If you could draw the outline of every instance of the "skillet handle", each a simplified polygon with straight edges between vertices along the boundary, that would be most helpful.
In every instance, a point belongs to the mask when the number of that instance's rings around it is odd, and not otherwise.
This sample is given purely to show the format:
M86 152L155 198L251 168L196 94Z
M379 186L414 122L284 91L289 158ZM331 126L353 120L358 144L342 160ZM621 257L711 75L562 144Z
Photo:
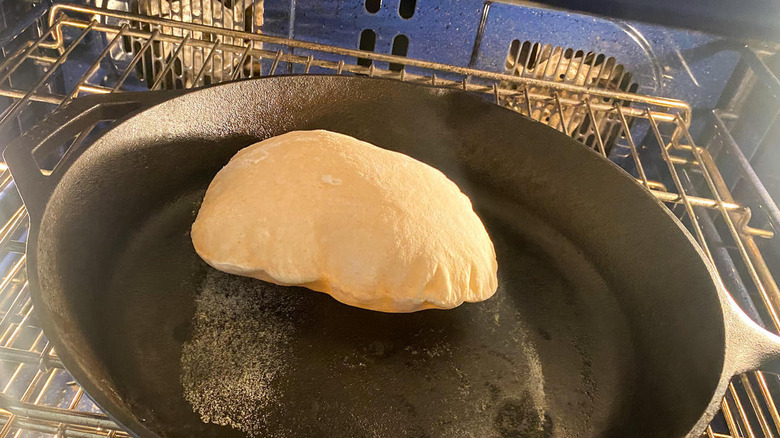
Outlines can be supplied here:
M734 362L731 367L736 374L748 371L758 370L771 373L780 374L780 336L773 334L752 320L726 292L725 294L728 302L725 311L726 322L733 328L727 336L727 352L727 356Z
M75 99L48 116L36 126L12 142L2 154L8 166L31 219L38 221L42 216L49 198L64 173L92 142L90 133L96 125L103 121L111 122L121 119L139 110L153 106L184 92L185 90L154 92L136 92L86 96ZM43 170L39 162L58 155L62 156L56 164L46 166L50 171ZM66 145L73 139L71 147Z

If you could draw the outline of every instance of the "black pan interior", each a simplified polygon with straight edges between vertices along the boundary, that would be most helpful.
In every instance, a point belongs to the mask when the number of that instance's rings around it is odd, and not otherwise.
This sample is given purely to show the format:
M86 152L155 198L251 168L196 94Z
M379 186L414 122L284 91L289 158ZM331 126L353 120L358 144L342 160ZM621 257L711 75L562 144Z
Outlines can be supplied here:
M41 290L37 299L58 352L77 378L114 417L140 435L175 437L259 434L295 436L682 436L698 420L713 394L721 371L724 331L714 284L687 236L661 205L617 168L556 131L464 93L381 80L312 76L269 78L214 87L187 94L132 117L97 141L67 172L49 202L39 229L37 261ZM439 168L470 197L497 247L500 287L494 299L448 311L384 314L352 308L309 290L266 286L260 281L224 275L206 266L193 251L188 232L208 182L237 150L255 141L292 130L321 128L344 133L409 155ZM242 378L263 388L248 395ZM212 422L204 424L190 402L195 404ZM222 373L222 389L213 382Z

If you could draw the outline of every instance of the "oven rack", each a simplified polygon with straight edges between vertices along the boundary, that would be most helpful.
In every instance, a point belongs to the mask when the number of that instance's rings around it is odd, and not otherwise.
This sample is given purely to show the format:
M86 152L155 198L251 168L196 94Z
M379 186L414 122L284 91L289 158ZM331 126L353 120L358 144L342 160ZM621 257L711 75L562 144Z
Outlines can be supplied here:
M754 218L750 209L734 199L708 147L697 146L691 131L692 108L684 101L586 86L565 76L560 80L527 72L528 60L515 59L514 74L486 71L248 32L186 21L171 13L154 16L63 3L51 6L47 15L37 11L38 17L18 31L36 34L0 59L0 94L11 102L0 114L0 138L20 128L20 120L55 109L80 95L119 92L138 86L137 73L146 79L141 85L149 89L196 87L221 81L281 74L354 74L458 88L475 92L578 138L591 138L590 145L599 153L614 159L622 154L628 170L686 223L708 257L721 268L727 247L737 257L726 257L726 265L746 274L745 287L728 289L755 319L762 319L768 329L780 332L780 291L760 250L760 240L773 239L780 228L780 214L756 178L746 178L764 201L762 210L769 218ZM0 205L12 205L0 230L0 269L4 274L0 282L0 436L116 437L128 436L94 405L62 367L36 323L25 280L24 253L27 219L6 166L0 163ZM723 402L721 413L705 434L711 437L780 437L780 415L772 396L780 387L778 376L753 371L734 379ZM53 83L61 66L86 52L92 55L78 78L69 82L65 94L55 93ZM738 159L742 155L724 121L733 115L715 112L712 117L722 148ZM43 72L35 82L18 76L16 72L31 65ZM605 67L582 63L576 70L588 69L587 76L599 77ZM107 43L99 53L85 50L89 42L101 39ZM115 73L101 77L94 74L108 63ZM727 287L734 273L720 271ZM120 46L129 49L129 56L115 56ZM648 159L649 151L661 157L659 163ZM651 141L643 141L636 133L649 133ZM560 56L554 77L562 63L571 62ZM607 139L616 139L610 152Z

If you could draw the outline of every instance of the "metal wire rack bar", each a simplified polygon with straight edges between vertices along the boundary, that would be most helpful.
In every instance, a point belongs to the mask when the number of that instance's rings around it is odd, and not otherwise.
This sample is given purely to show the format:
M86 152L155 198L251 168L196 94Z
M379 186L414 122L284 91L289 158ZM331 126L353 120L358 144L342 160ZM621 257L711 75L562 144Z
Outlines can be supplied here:
M334 70L339 74L346 73L365 74L369 76L388 77L411 82L427 83L432 85L458 87L469 91L484 92L493 91L493 86L483 85L470 82L477 75L467 74L461 82L436 77L434 72L431 76L413 75L402 72L385 71L353 64L310 58L306 56L289 54L280 49L275 51L256 49L249 49L248 54L257 59L272 59L273 63L269 74L274 74L279 62L285 62L304 65L308 68L314 66ZM508 76L513 79L508 82L527 84L522 94L510 89L496 88L495 93L501 98L525 96L529 103L534 100L544 102L553 99L548 94L529 92L527 88L544 82L539 80ZM193 48L208 49L207 61L219 52L225 52L242 55L247 47L224 43L220 40L214 43L196 39L188 42ZM185 37L167 35L153 32L128 30L126 36L174 44L180 47ZM63 19L54 26L70 26L83 29L90 27L97 31L113 34L118 32L118 28L75 19ZM592 96L618 100L630 100L626 98L627 93L576 86L566 85L568 90L574 89ZM680 109L685 120L691 110L683 102L666 99L651 99L641 95L632 95L640 97L649 104L665 105L670 104L667 109ZM87 85L83 83L78 90L107 93L114 90L99 85L86 89ZM0 91L0 95L8 97L17 97L22 91L3 87ZM583 101L566 97L558 97L561 103L567 105L580 105ZM595 100L590 104L597 110L609 110L612 106ZM674 115L666 112L653 112L654 116L667 121L673 120ZM641 111L628 107L623 109L628 115L641 116ZM53 101L55 97L39 94L38 100ZM43 48L59 49L61 43L51 43ZM391 57L401 60L409 59L392 55L381 55L380 58ZM370 52L365 52L368 59L377 54ZM501 74L490 74L485 76L507 77ZM452 73L459 73L462 68L453 68ZM10 72L14 72L19 65L12 65ZM54 62L57 58L42 58ZM204 62L202 68L208 68L208 62ZM0 65L0 73L4 70L5 65ZM22 53L22 58L31 56ZM51 103L62 103L61 99Z
M738 261L748 273L774 328L780 331L780 292L754 239L774 239L776 230L750 226L752 212L734 200L707 150L696 146L688 129L691 115L690 105L681 101L530 77L523 68L518 74L500 73L302 41L183 21L180 17L153 16L68 4L54 4L38 39L21 44L0 63L0 95L13 100L0 117L0 129L21 114L32 103L49 105L51 111L82 94L120 92L130 78L152 60L161 62L146 79L148 89L161 88L174 73L176 60L198 52L202 63L196 68L192 62L190 80L179 85L186 88L203 85L209 77L217 81L277 74L281 65L300 67L304 75L316 67L337 74L355 74L452 87L484 94L496 102L544 122L543 115L556 115L546 122L570 136L580 120L590 120L586 134L595 136L594 151L607 157L607 142L613 128L603 128L598 121L611 120L617 128L617 142L629 151L638 181L673 210L682 206L681 216L687 220L701 247L713 259L710 247L718 244L702 231L701 214L719 218L728 228L729 244L737 248ZM13 208L0 227L0 264L9 259L0 283L0 375L3 386L0 398L0 438L29 431L61 437L84 437L127 436L95 407L69 377L36 324L24 273L25 255L18 253L26 232L26 213L20 203ZM736 377L722 403L722 415L704 434L711 437L780 437L780 414L772 397L772 386L778 386L777 376L755 372ZM105 36L107 44L65 95L51 93L45 86L78 46L91 34ZM648 124L674 188L649 178L648 165L639 152L640 140L631 133L634 123ZM126 37L139 44L122 64L123 68L113 82L91 78L100 65L111 57L112 49L119 47ZM14 85L13 76L24 63L34 63L45 71L36 84L22 89ZM0 198L16 190L4 164L0 168ZM377 67L377 61L417 68L415 75L402 68L399 72ZM691 193L683 183L682 178L697 180L704 188L698 193ZM50 390L62 379L71 390L53 397ZM171 47L162 57L151 53L156 43ZM357 59L371 60L369 67L356 63Z
M262 43L276 44L291 48L303 49L335 54L353 58L365 58L383 62L394 63L436 71L454 73L470 77L524 84L529 86L546 87L550 85L548 81L445 64L397 56L302 41L291 39L240 31L227 28L217 28L201 24L149 16L143 16L142 21L150 25L175 28L191 32L215 33L241 41L252 40ZM691 109L687 103L679 100L647 96L630 93L602 90L564 83L557 83L557 89L576 93L586 91L598 96L619 100L627 100L683 110L685 120L689 120ZM70 11L128 20L138 20L139 15L127 12L62 3L52 6L49 16L50 26L56 32L55 41L62 41L62 21L58 22L60 12ZM237 51L245 50L242 44Z

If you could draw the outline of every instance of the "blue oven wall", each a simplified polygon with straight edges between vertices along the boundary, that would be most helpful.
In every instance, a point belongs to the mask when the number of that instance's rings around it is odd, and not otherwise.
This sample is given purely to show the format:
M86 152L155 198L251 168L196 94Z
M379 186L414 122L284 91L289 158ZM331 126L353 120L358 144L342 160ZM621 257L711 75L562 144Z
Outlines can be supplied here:
M409 40L408 57L504 73L507 55L513 40L537 42L612 56L631 73L639 93L687 100L695 109L714 109L739 59L738 44L719 37L640 23L634 23L518 4L464 0L445 2L429 0L417 0L414 14L406 20L399 15L402 0L382 0L380 9L373 14L367 10L366 1L342 0L266 0L263 33L358 49L361 32L369 28L376 33L375 52L390 54L394 37L403 33ZM646 138L639 146L642 152L657 151L646 122L632 125L635 138ZM610 152L612 159L631 172L634 168L627 145L618 143ZM664 164L649 156L649 177L663 179ZM408 73L420 73L420 69L406 68ZM298 54L307 55L315 53L297 49ZM288 71L301 72L303 67L299 66ZM386 63L376 63L378 68L387 68Z
M263 33L358 49L361 31L371 28L376 34L375 52L390 54L394 38L400 34L409 38L407 57L463 66L468 64L479 25L483 6L481 2L469 1L418 1L412 17L405 19L399 13L401 0L382 0L378 11L371 13L367 10L366 1L276 0L265 0ZM387 63L376 63L377 68L388 68ZM297 54L307 55L309 51L295 50ZM416 69L410 68L406 72L417 73Z
M500 3L485 3L479 0L436 1L432 0L417 0L415 11L411 18L403 19L398 12L402 0L382 0L380 9L375 13L368 12L365 1L345 0L266 0L263 33L358 49L361 31L371 28L376 34L376 52L389 54L395 35L404 34L409 40L408 57L502 72L511 42L515 39L602 53L614 57L630 71L639 85L638 92L682 99L699 108L714 107L739 58L736 45L724 39L694 32L668 29L657 26L606 19L518 4ZM484 11L485 19L475 61L470 64ZM299 54L309 53L298 49Z

